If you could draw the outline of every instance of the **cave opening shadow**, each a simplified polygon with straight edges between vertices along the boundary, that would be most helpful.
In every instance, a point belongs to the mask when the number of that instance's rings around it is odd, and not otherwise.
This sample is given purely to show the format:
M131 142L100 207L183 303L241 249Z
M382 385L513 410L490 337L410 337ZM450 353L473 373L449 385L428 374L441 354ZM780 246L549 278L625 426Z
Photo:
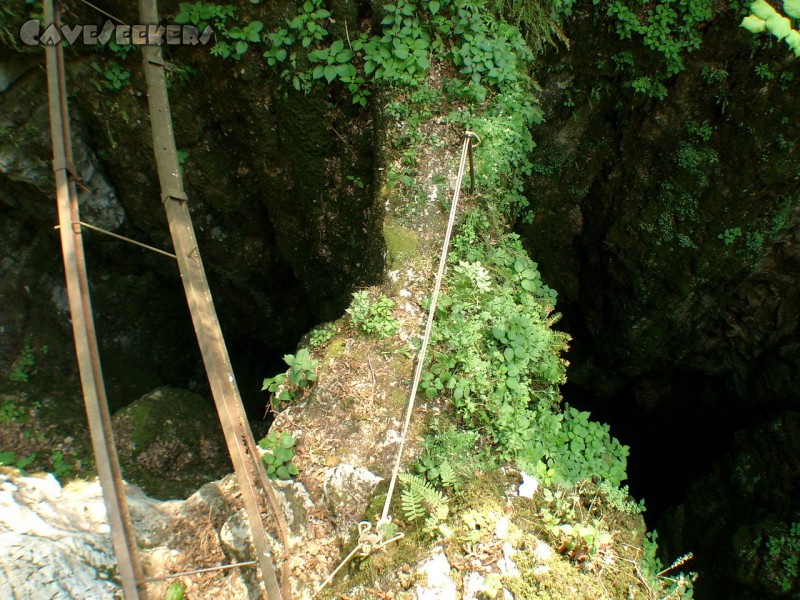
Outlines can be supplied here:
M703 474L732 447L735 431L743 425L733 409L723 409L734 404L721 381L705 374L676 369L670 369L639 378L611 397L599 397L591 389L568 383L561 388L564 401L577 408L590 412L593 419L610 424L611 434L630 448L627 483L634 498L645 500L647 509L644 516L649 528L654 528L667 509L683 502L688 485Z

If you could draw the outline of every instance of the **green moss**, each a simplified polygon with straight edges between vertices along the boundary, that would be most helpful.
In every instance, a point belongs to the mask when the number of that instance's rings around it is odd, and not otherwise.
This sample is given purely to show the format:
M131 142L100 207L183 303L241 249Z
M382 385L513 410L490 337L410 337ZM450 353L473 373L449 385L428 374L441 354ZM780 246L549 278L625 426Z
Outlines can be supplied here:
M408 229L397 224L391 223L385 223L383 231L387 254L387 266L389 270L396 270L408 265L414 257L418 255L418 250L419 240L416 234Z

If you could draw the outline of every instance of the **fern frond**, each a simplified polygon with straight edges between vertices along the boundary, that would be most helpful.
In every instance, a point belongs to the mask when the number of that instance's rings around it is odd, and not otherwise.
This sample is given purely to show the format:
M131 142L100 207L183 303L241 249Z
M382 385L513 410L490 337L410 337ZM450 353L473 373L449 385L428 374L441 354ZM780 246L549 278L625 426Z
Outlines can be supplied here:
M401 495L401 505L407 520L412 521L430 514L440 520L446 518L448 513L447 500L441 492L435 489L429 481L421 476L407 473L402 473L399 478L403 488Z
M455 470L448 461L444 460L439 467L439 476L444 487L455 488L459 482L459 477Z

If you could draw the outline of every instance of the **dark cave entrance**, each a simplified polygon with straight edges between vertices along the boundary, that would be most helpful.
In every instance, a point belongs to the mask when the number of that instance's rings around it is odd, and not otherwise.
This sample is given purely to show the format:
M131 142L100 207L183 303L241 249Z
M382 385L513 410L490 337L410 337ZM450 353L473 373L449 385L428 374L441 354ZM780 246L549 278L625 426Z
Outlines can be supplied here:
M574 338L566 358L570 361L566 385L562 386L562 394L565 402L582 410L589 411L593 419L610 424L612 435L630 448L627 484L634 499L645 499L647 511L643 515L649 528L655 528L667 509L683 503L689 483L703 476L714 463L724 457L732 447L735 431L754 424L752 412L743 411L722 377L675 367L665 367L645 373L632 381L612 396L602 396L587 382L570 376L587 358L595 353L593 338L584 323L579 308L572 305L563 308L564 320L558 325Z

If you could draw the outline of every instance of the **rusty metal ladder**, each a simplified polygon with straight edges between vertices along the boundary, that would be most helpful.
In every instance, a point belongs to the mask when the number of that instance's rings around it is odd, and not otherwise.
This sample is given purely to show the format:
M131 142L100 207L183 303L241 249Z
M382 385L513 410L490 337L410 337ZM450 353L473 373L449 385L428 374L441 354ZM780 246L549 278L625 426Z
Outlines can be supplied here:
M267 476L246 418L202 263L189 212L175 145L161 48L142 46L144 68L147 85L154 148L165 209L188 304L222 427L239 485L256 552L256 561L223 567L258 564L268 600L281 600L291 594L285 562L280 585L272 559L271 549L261 515L269 510L273 513L284 550L288 554L288 530L278 501ZM72 162L63 52L60 44L46 46L49 99L59 225L72 324L80 375L95 459L111 530L111 536L125 599L134 600L146 597L145 584L167 577L144 578L119 466L104 385L89 293L87 272L84 257L75 172ZM138 0L142 23L158 23L157 0ZM59 25L59 13L52 0L44 0L44 22ZM205 569L166 576L176 577Z

